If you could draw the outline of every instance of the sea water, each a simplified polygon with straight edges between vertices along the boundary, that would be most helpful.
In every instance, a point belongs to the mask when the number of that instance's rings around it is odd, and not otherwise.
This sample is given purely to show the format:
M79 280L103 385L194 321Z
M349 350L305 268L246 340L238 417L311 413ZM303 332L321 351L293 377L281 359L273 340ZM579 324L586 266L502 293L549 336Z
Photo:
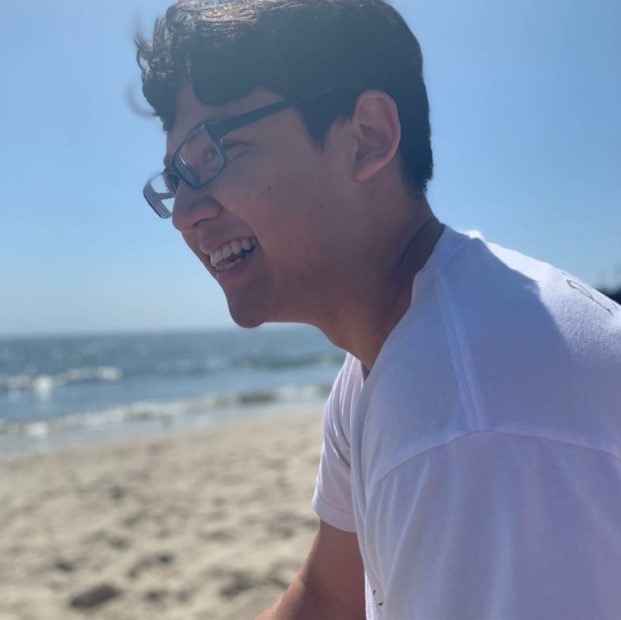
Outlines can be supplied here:
M29 337L0 339L0 454L43 449L70 443L130 436L168 429L202 425L255 412L298 409L302 406L316 406L323 402L344 358L343 352L333 347L318 330L301 326L269 326L251 330L235 328L216 331Z

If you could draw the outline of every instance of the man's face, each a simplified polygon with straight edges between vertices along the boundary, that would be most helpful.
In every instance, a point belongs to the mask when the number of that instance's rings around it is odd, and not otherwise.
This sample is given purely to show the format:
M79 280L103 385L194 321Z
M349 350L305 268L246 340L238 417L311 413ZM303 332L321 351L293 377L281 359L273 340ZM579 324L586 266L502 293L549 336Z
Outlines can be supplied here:
M228 166L213 182L195 191L181 182L174 207L173 222L191 249L220 284L226 296L232 318L240 325L250 327L269 321L292 321L319 324L338 308L338 301L355 261L350 248L352 226L352 186L346 132L336 124L330 131L325 148L319 150L307 133L297 110L289 109L226 135L224 139L229 159ZM186 84L178 91L176 120L167 140L167 155L171 156L192 128L205 120L218 121L262 107L281 98L265 90L257 90L244 99L220 106L207 106L196 99L190 86Z

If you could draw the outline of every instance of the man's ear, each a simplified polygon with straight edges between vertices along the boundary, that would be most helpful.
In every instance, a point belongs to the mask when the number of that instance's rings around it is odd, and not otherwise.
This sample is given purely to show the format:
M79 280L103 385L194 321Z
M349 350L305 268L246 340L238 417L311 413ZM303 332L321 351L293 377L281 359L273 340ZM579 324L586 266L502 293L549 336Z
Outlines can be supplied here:
M399 148L401 133L401 128L396 102L386 93L379 90L369 90L362 93L358 98L352 121L356 134L356 144L354 170L356 181L361 182L368 180L390 163Z

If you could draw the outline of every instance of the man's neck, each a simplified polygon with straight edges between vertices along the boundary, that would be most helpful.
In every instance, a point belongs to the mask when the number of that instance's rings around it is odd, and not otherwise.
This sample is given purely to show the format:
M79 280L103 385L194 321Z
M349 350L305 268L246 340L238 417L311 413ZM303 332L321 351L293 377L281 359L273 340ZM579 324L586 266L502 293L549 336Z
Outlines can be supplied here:
M443 226L432 213L424 197L421 207L416 210L417 215L413 218L395 240L394 246L397 250L385 271L379 270L374 275L370 275L361 286L356 298L343 305L337 316L332 316L329 324L319 326L329 339L337 346L344 349L359 359L365 368L370 371L386 339L408 309L411 302L412 286L415 275L423 268L430 256L443 230Z

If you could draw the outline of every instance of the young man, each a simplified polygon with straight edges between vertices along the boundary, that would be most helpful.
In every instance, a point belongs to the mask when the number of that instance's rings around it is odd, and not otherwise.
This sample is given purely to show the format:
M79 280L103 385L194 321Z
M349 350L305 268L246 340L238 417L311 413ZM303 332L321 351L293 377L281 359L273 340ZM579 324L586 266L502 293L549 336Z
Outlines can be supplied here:
M145 197L161 217L170 217L190 248L222 287L234 320L245 328L276 320L313 324L349 353L328 401L324 426L324 444L314 503L321 524L305 564L285 594L261 619L508 620L619 619L621 612L621 308L576 279L548 265L443 226L432 213L424 193L432 171L428 109L419 44L400 16L381 0L206 0L176 3L156 26L153 41L138 40L145 96L163 122L167 138L165 170L145 186Z

